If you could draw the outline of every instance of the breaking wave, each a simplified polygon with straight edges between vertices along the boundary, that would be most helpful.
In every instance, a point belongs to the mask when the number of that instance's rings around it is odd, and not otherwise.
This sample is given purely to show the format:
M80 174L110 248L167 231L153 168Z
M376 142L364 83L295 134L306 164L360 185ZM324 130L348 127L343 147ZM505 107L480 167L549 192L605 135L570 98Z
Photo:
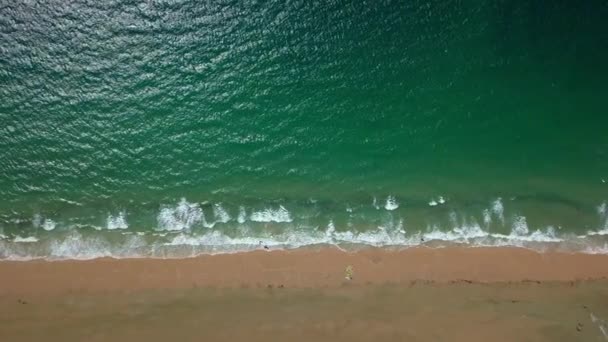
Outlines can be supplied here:
M555 225L531 226L527 217L510 208L506 210L502 199L498 198L478 210L477 215L458 213L442 196L433 198L438 208L428 209L423 201L422 206L433 212L432 221L422 225L408 216L406 206L399 206L395 197L388 196L384 204L384 212L375 200L368 208L346 204L331 217L321 215L317 212L302 212L293 204L293 212L281 204L269 205L251 209L241 205L190 202L183 198L173 205L160 206L154 227L133 227L127 221L127 212L123 210L106 216L105 226L65 225L69 220L62 219L63 225L39 214L23 222L31 222L34 229L29 231L0 230L0 259L86 259L102 257L157 257L161 258L194 256L198 254L249 251L265 246L276 249L289 249L322 245L335 246L345 249L369 246L378 247L405 248L417 246L442 247L456 244L474 247L485 246L514 246L542 250L553 249L586 253L608 253L608 207L605 201L596 207L598 226L581 235Z
M490 233L478 225L460 226L444 232L438 227L429 227L424 231L416 231L408 233L401 220L395 226L380 226L370 231L342 231L337 229L334 222L330 221L324 229L312 229L303 227L272 233L267 231L257 232L244 228L230 234L215 230L203 231L199 233L187 231L171 231L167 233L106 231L107 236L100 232L92 234L84 234L73 232L60 239L16 236L11 238L0 239L0 259L25 260L36 258L55 259L90 259L102 257L127 258L145 257L162 258L172 258L189 257L204 254L240 252L255 250L265 246L274 249L290 249L321 245L336 246L343 249L360 248L367 246L379 247L405 248L418 246L435 247L444 247L456 244L474 247L504 247L509 246L529 248L541 251L550 249L591 253L608 253L608 237L600 236L601 240L594 240L595 235L575 236L559 236L553 226L523 234L522 225L516 225L509 234Z
M256 211L251 214L250 220L254 222L273 222L277 223L286 222L292 222L292 218L290 212L286 208L281 205L278 209L267 208L261 211Z
M106 228L110 230L119 229L127 229L128 227L125 216L126 215L124 211L122 211L116 216L109 215L107 219L107 221Z
M157 217L158 225L158 229L163 230L182 230L191 228L195 224L204 220L203 211L197 203L188 203L185 198L182 198L180 202L174 207L163 207Z

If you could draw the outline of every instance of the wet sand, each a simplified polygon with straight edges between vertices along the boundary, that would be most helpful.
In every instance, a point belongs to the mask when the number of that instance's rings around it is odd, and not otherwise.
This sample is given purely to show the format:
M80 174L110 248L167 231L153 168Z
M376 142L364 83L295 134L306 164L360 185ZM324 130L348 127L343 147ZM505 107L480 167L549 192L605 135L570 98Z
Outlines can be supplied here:
M558 253L538 253L518 248L451 248L437 249L419 248L393 252L377 249L348 253L334 249L324 248L319 250L267 251L171 260L138 259L122 260L0 262L0 341L165 341L171 339L186 341L246 340L251 341L371 341L424 341L428 340L473 341L608 341L608 273L608 256ZM347 266L353 266L353 280L345 279Z

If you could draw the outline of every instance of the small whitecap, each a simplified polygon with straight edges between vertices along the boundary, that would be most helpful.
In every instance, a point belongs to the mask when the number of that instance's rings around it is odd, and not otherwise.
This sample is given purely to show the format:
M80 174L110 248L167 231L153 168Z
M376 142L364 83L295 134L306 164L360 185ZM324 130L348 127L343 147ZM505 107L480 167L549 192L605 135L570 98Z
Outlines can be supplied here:
M222 204L214 204L213 209L214 215L217 222L225 223L229 221L230 221L231 217L230 216L227 212L221 205Z
M604 202L599 206L598 206L597 210L599 215L603 216L601 217L605 216L608 211L608 207L606 202Z
M483 220L485 225L487 226L491 224L492 222L492 218L489 210L488 209L484 209L482 214L483 216Z
M31 237L26 237L16 236L13 240L14 242L29 243L37 242L39 241L36 237L30 236Z
M433 198L430 202L429 200L428 205L433 207L436 206L444 204L446 201L443 196L439 196L437 199Z
M262 241L255 237L244 237L236 238L230 237L216 230L204 234L204 235L193 236L180 233L174 236L170 241L162 244L168 246L177 246L181 245L200 246L204 246L221 247L226 248L230 246L242 246L250 249L257 248ZM277 242L265 240L263 243L268 246L279 244Z
M32 223L33 227L37 228L41 227L43 219L41 215L39 214L35 214L32 219Z
M49 219L44 219L41 226L44 230L49 231L50 231L56 228L56 224L53 220Z
M492 208L491 209L493 214L504 224L505 219L504 218L504 207L501 198L497 198L492 204Z
M387 210L391 211L396 209L399 208L399 204L394 196L388 196L386 200L384 208Z
M529 232L529 230L526 218L523 216L516 216L512 227L512 235L519 236L527 235Z
M40 214L35 214L32 219L32 226L36 228L42 228L47 231L51 231L52 230L56 227L56 223L52 220L47 218L47 219L43 218Z
M278 209L267 208L261 211L253 212L250 217L250 220L256 222L274 222L278 223L285 222L292 222L291 215L287 209L281 205Z
M399 233L403 234L407 233L405 231L403 219L400 219L396 227L396 229Z
M158 224L158 228L164 230L182 230L191 228L196 223L200 222L204 219L203 212L199 205L195 203L188 203L183 197L176 207L163 207L157 217Z
M333 236L333 241L339 242L361 244L376 246L412 245L400 231L396 231L390 230L380 225L375 231L355 232L351 231L339 232L335 232Z
M325 234L327 237L332 238L335 233L336 229L335 228L335 224L334 226L333 220L330 220L328 224L326 229Z
M92 259L101 257L120 256L120 254L118 250L112 248L111 244L104 239L93 237L86 238L77 232L76 231L63 239L57 240L52 240L49 245L49 257L55 259Z
M106 223L106 227L108 230L123 229L127 229L128 227L125 216L125 212L121 211L118 215L114 216L110 215L107 218Z
M378 198L374 197L373 198L372 206L376 209L378 209L376 210L380 209L380 206L378 204L377 199Z
M245 208L242 206L240 206L239 209L239 213L237 218L237 222L241 224L245 223L247 218L247 214Z
M465 242L471 239L475 239L484 238L488 236L488 232L484 231L478 224L473 224L471 225L457 226L448 231L441 231L438 227L434 226L427 229L428 232L422 235L425 241L430 241L435 240L442 241Z

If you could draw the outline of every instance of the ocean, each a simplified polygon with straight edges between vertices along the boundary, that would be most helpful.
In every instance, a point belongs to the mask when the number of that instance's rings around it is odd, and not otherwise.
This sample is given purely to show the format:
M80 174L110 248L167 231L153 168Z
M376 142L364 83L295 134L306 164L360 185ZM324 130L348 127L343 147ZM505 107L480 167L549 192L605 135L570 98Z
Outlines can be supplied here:
M99 257L186 257L208 253L334 245L343 248L467 245L474 246L518 246L540 250L555 249L591 253L608 253L608 26L608 3L604 1L533 0L429 1L179 1L81 0L65 2L7 0L0 5L0 259L83 259Z

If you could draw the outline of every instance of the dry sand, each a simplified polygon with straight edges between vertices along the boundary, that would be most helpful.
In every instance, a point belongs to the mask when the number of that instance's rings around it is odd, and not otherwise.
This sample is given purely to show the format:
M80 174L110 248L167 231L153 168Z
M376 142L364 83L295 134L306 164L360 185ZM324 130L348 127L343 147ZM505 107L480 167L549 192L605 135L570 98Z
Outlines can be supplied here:
M608 327L603 320L608 317L608 256L559 253L538 253L518 248L418 248L401 251L371 249L349 254L329 247L317 250L257 252L171 260L139 259L121 260L0 262L0 341L164 341L173 339L183 341L371 341L571 341L575 340L608 341ZM344 279L347 266L353 266L353 280Z

